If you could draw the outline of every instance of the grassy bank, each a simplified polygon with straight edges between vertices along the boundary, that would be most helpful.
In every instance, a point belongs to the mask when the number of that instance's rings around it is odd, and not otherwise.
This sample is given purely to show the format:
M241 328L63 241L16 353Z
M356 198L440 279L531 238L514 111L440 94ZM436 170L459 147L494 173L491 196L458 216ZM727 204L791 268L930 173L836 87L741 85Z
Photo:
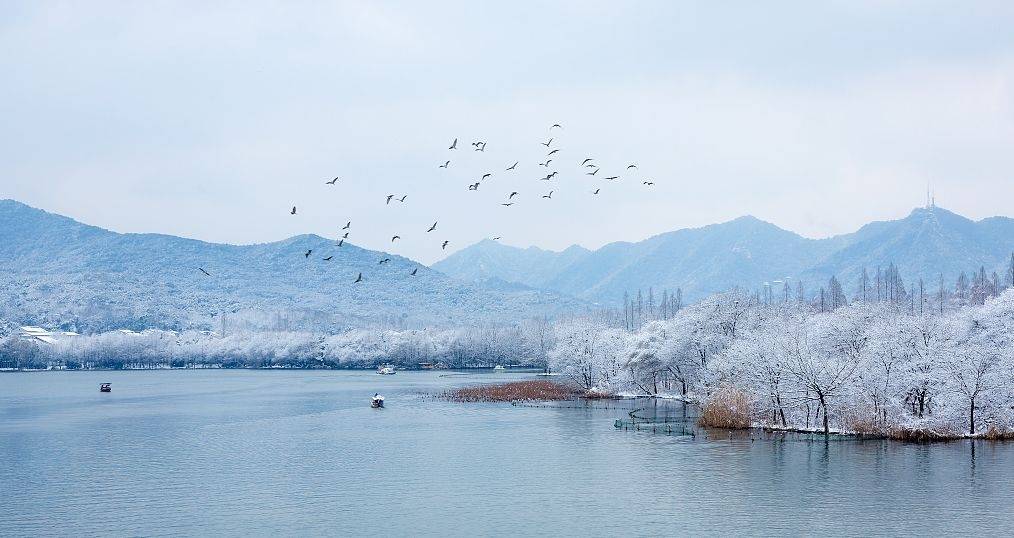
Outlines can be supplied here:
M583 395L575 387L565 384L547 380L526 380L499 384L482 385L460 388L445 392L442 396L449 400L459 402L505 402L528 401L555 401L570 400Z

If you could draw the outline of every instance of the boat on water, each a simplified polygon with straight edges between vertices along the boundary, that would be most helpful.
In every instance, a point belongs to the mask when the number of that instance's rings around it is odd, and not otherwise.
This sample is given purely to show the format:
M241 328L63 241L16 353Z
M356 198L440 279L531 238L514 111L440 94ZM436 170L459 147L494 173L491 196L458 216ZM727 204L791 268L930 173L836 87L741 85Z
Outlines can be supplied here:
M387 365L382 365L377 369L377 373L381 375L392 375L396 373L396 371L394 367Z
M371 408L384 408L384 397L378 393L375 393L371 400Z
M506 370L506 368L502 365L496 365L493 369L494 371L501 372Z
M101 383L100 386L100 392L102 392L106 393L111 392L111 383Z

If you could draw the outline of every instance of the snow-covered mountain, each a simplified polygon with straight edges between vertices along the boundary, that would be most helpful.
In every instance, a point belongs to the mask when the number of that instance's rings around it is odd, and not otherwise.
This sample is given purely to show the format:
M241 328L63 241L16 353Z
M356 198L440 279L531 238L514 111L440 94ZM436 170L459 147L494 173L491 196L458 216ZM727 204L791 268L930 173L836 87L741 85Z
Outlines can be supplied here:
M970 272L984 265L987 271L1005 271L1014 247L1014 220L1000 216L976 222L937 207L914 210L908 217L899 220L870 223L854 233L823 239L809 239L753 217L743 217L724 223L666 233L636 243L616 242L590 252L575 246L561 253L515 248L487 241L473 245L433 265L435 269L463 279L480 280L491 276L602 303L618 304L625 291L683 288L684 298L690 301L737 286L753 290L772 280L802 279L811 290L821 286L834 274L850 289L864 267L875 274L876 268L894 262L907 282L922 278L935 284L941 272L950 285L961 271Z
M243 246L216 244L159 234L122 234L87 225L10 200L0 200L0 320L92 331L114 328L178 328L212 326L224 314L280 329L331 328L377 324L401 326L452 325L489 321L508 321L583 309L587 306L576 299L512 284L486 285L453 279L406 258L369 250L347 243L339 249L332 240L313 235L302 235L278 242ZM365 282L353 283L361 271ZM199 267L209 271L210 277L199 272ZM302 255L312 249L310 258Z

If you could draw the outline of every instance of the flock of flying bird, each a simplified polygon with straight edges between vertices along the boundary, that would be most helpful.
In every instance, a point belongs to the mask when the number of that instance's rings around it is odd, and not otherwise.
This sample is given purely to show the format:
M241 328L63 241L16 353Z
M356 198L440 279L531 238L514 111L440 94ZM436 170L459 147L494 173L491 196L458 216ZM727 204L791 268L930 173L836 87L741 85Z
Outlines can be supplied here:
M553 146L554 137L550 136L549 140L539 143L547 148L545 160L537 164L547 169L546 175L537 180L549 182L558 176L558 170L548 171L561 149ZM588 176L596 177L601 168L596 163L594 158L589 157L580 162L580 168ZM490 172L486 172L474 183L468 184L467 189L471 191L478 191L483 184L494 175ZM342 235L336 239L336 246L340 248L349 237L352 222L348 221L341 229ZM516 204L520 192L512 191L506 194L506 198L500 205L506 207L510 207ZM407 195L398 196L394 194L387 194L385 200L385 205L390 205L392 201L406 203ZM485 152L487 141L476 141L471 143L473 151ZM514 172L521 161L516 161L511 165L505 168L505 172ZM551 189L545 194L541 195L542 199L552 200L555 190ZM449 151L458 150L458 140L456 137L448 148ZM437 168L448 169L452 161L448 158ZM326 185L335 186L339 181L339 176L325 182ZM425 232L429 233L436 231L439 221L432 224ZM553 124L549 129L551 135L557 129L562 129L561 124ZM609 181L620 180L619 174L602 178ZM364 281L363 275L360 271L353 283L359 283ZM642 185L650 187L656 184L650 180L642 180ZM391 258L382 258L377 265L383 265L391 262ZM635 170L639 167L632 163L626 166L626 171ZM314 252L310 248L302 255L308 259ZM441 249L445 250L451 241L445 240L441 243ZM392 243L401 239L401 235L395 235L390 238ZM333 254L320 259L326 262L333 260ZM212 275L201 267L197 268L207 277ZM417 275L418 267L414 267L410 273L411 277ZM297 215L297 207L293 206L290 211L290 215ZM597 188L590 194L599 195L602 188ZM498 236L491 238L495 241L502 238Z

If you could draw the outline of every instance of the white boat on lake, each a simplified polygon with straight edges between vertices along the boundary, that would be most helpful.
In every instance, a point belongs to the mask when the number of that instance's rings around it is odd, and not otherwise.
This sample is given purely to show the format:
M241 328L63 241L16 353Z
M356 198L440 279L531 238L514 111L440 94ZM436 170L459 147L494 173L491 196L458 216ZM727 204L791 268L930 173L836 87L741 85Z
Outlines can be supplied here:
M377 373L381 375L392 375L396 374L396 369L392 366L387 365L383 365L378 368Z

